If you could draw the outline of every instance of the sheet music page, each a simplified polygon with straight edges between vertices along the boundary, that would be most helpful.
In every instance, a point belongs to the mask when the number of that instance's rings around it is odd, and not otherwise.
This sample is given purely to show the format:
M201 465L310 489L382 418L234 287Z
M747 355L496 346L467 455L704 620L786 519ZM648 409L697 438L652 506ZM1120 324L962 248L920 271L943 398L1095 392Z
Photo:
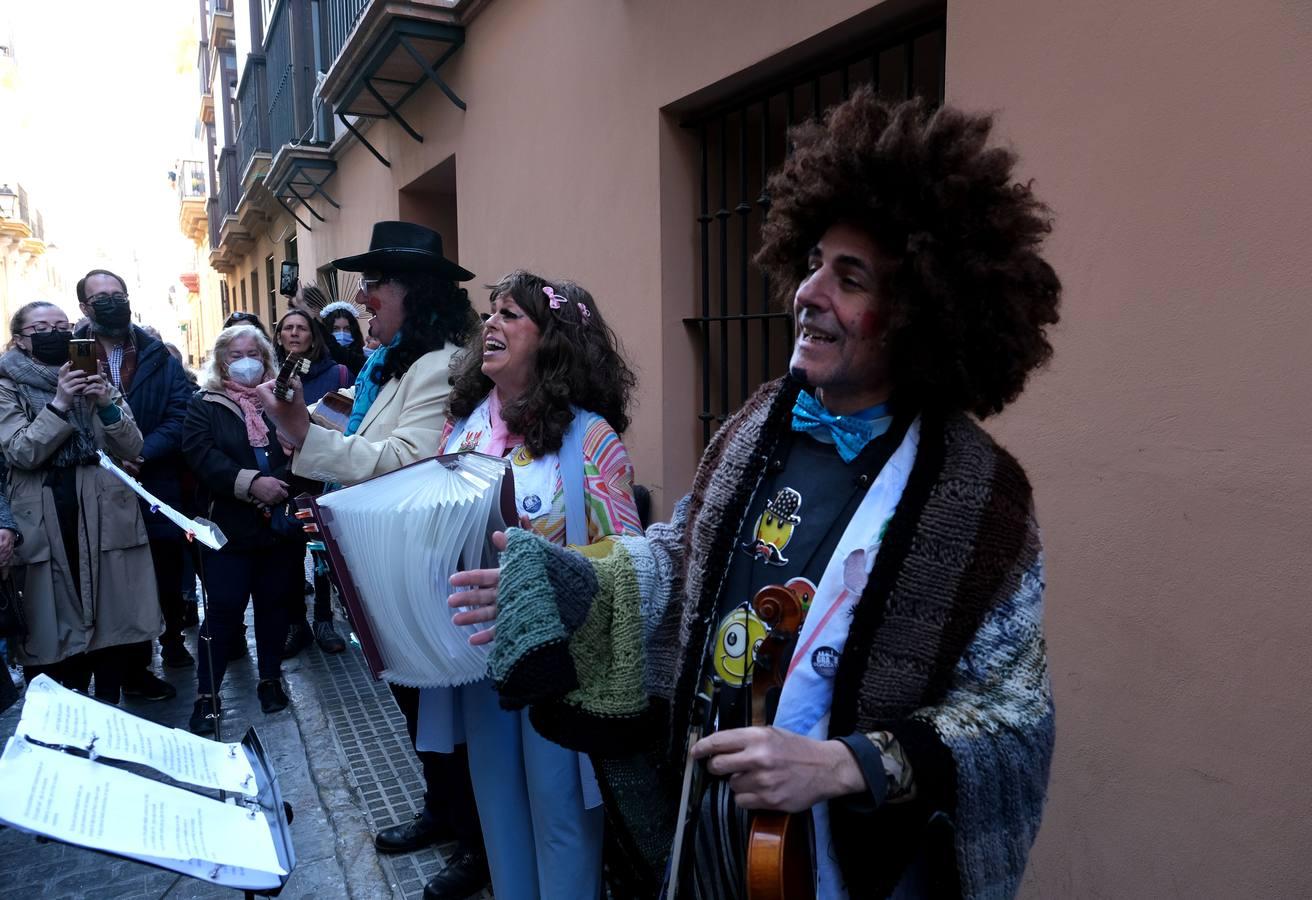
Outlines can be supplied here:
M0 822L62 841L131 857L202 862L287 875L279 864L268 821L263 815L87 759L36 745L18 737L10 738L0 759Z
M29 684L16 732L46 744L70 746L85 750L95 736L95 753L114 759L148 766L180 782L254 796L258 790L254 771L249 760L239 744L223 744L177 729L153 723L65 688L45 675L40 675Z

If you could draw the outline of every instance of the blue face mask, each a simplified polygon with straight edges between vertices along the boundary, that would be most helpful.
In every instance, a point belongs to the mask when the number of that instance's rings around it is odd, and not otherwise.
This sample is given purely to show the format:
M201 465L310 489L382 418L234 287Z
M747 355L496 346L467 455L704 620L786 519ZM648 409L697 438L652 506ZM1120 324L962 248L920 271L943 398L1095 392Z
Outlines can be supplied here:
M353 335L349 332L334 332L333 336L339 345L344 346L350 346L354 341Z
M370 357L375 352L377 348L371 348L367 346L363 348L363 353L366 358Z

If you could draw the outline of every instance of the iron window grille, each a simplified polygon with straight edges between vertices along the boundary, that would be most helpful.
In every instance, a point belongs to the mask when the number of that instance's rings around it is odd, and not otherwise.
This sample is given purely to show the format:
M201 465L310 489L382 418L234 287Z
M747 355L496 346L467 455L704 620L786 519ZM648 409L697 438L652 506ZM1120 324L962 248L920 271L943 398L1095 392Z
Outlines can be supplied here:
M760 246L760 230L770 203L766 184L770 174L792 150L787 141L788 128L820 114L845 98L858 86L870 83L884 99L906 99L919 94L937 106L944 96L944 19L937 17L865 45L859 51L817 67L796 71L784 80L744 94L720 106L693 115L681 123L697 135L700 170L698 213L696 217L699 314L682 320L694 334L699 354L700 408L703 448L716 428L761 384L785 374L793 342L792 315L773 300L769 279L750 262Z

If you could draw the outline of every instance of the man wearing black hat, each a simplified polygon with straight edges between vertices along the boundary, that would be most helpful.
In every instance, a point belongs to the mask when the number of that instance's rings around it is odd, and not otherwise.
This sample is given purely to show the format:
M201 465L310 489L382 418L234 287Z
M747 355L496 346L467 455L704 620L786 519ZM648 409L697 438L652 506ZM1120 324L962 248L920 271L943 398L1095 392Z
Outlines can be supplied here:
M359 301L373 312L368 333L382 344L362 369L353 390L353 409L344 434L310 423L299 389L288 403L275 398L270 384L259 389L267 415L275 422L280 438L296 448L291 471L314 480L352 484L436 454L444 421L452 357L473 332L477 322L466 292L457 284L475 276L443 256L441 235L423 226L401 222L379 222L374 227L369 252L332 261L337 270L362 272ZM424 808L413 821L382 830L374 841L381 852L406 852L443 840L458 840L461 848L425 890L425 898L464 898L488 884L488 871L463 745L450 754L420 753L427 787ZM392 686L414 741L418 707L418 691Z

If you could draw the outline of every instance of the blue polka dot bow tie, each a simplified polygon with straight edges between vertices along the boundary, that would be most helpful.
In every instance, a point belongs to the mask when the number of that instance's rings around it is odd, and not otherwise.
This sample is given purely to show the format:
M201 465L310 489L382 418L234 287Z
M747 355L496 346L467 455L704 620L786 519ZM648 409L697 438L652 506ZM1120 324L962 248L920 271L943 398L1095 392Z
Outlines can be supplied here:
M836 416L829 412L808 392L800 391L793 409L792 430L809 434L823 441L832 441L845 463L850 463L860 454L870 441L886 432L892 421L892 415L880 415L887 407L882 405L871 410L875 415Z

